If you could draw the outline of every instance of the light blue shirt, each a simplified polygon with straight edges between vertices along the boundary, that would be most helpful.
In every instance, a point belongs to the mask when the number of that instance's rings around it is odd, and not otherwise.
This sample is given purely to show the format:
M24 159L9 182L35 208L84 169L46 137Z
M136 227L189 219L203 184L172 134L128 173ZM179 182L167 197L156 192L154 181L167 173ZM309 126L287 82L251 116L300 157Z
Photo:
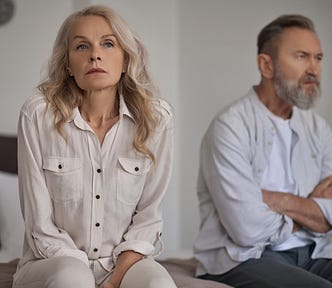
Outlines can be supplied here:
M259 258L266 246L280 244L292 235L293 221L287 216L274 212L263 202L261 190L262 177L269 160L274 139L272 122L266 113L267 109L261 102L252 88L247 95L216 116L210 125L203 139L200 154L200 164L197 185L201 219L200 232L195 242L194 249L195 256L199 262L196 274L201 275L206 273L215 274L225 273L242 262L252 258ZM290 127L294 133L291 167L295 183L295 194L306 198L319 182L332 174L332 132L326 121L311 110L307 111L301 110L295 107L290 122ZM315 241L316 245L312 258L332 258L332 232L324 234L301 231L303 237ZM320 207L328 222L332 224L332 199L322 199L316 198L315 200Z

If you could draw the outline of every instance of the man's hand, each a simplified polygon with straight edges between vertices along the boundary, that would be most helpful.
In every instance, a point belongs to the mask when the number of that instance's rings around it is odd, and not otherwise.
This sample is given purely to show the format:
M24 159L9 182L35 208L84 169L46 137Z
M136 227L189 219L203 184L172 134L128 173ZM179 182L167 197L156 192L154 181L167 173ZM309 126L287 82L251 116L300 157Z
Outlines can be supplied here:
M332 198L332 176L330 176L326 178L317 185L309 196L309 197L324 198Z
M298 231L302 228L301 225L300 225L296 222L293 221L293 228L292 232L294 233Z

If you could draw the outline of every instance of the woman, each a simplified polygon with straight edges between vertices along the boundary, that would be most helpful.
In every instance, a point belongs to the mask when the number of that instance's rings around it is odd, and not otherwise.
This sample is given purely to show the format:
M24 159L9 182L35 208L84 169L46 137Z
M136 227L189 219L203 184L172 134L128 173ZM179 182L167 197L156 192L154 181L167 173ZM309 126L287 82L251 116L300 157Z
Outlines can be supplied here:
M156 252L154 248L161 234L162 223L160 206L170 178L173 141L173 121L169 106L162 99L157 99L155 89L146 68L146 52L139 39L122 19L112 10L103 6L92 6L68 16L59 30L50 59L48 77L39 85L40 95L28 99L21 109L18 132L19 146L19 182L21 203L26 229L24 253L14 277L13 287L91 288L95 287L176 287L166 270L151 258Z

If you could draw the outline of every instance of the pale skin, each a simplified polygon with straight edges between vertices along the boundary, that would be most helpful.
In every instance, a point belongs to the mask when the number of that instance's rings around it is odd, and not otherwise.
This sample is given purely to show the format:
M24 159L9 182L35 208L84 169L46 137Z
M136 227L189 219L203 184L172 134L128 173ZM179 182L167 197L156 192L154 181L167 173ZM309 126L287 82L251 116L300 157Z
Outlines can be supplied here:
M315 75L319 80L321 76L321 66L322 52L320 42L316 34L310 31L298 28L288 28L281 34L278 44L278 50L277 59L279 68L282 70L284 76L290 81L297 81L302 77L307 74ZM314 232L325 233L329 231L332 227L327 221L318 205L311 197L326 198L332 198L332 175L317 185L308 198L300 197L290 193L275 191L262 190L263 201L274 211L288 216L293 219L294 223L293 232L297 231L302 227ZM291 117L293 106L278 96L275 91L273 84L274 78L274 69L273 60L269 54L259 54L257 60L258 65L262 78L261 82L255 88L260 99L271 112L284 119L288 119ZM308 89L315 84L308 81L302 85L301 89Z
M107 133L119 119L119 109L117 101L117 88L121 75L126 69L126 64L124 58L124 52L111 28L104 18L99 16L83 16L74 23L69 39L69 55L68 72L73 77L80 88L85 91L84 101L79 108L82 116L87 122L93 130L101 145ZM132 265L143 258L142 254L132 251L124 251L119 256L114 271L108 281L103 287L106 288L118 288L125 274Z

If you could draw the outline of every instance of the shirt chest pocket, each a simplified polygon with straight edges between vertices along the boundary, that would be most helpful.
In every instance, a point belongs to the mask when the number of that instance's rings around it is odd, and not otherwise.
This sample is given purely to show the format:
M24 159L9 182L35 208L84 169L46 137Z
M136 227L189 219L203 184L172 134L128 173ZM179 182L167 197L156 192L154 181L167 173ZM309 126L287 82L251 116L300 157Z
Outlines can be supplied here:
M77 201L81 199L82 193L83 178L82 167L82 162L80 158L62 157L52 157L44 159L43 168L45 172L47 186L53 200L59 202Z
M117 199L122 202L126 204L132 205L136 205L139 200L143 190L146 179L147 172L149 171L152 162L148 159L141 159L125 158L119 157L119 162L117 174Z

